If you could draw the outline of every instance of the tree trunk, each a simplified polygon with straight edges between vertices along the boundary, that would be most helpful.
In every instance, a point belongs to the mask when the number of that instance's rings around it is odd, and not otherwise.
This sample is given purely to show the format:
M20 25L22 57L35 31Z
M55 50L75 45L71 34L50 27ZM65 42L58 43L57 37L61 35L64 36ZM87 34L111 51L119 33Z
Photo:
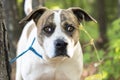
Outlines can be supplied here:
M19 23L20 19L21 15L20 17L19 11L16 0L3 0L3 5L4 3L3 7L4 5L5 15L5 20L8 31L8 33L10 33L8 37L9 41L11 41L10 44L10 48L11 46L10 51L11 54L9 54L10 58L12 58L16 56L16 45L17 41L19 38L22 28L23 27L20 27Z
M10 80L10 67L8 59L8 45L7 34L4 20L3 11L2 3L1 2L3 1L0 0L0 80Z
M45 0L39 0L39 5L44 6L45 6Z
M44 5L45 7L45 0L32 0L32 3L33 9L39 6L43 7Z
M99 30L100 36L97 43L99 48L105 48L105 43L109 42L108 41L106 34L107 30L106 16L105 7L105 0L97 0L97 11L95 11L99 13L97 13L98 15L97 14L98 18Z

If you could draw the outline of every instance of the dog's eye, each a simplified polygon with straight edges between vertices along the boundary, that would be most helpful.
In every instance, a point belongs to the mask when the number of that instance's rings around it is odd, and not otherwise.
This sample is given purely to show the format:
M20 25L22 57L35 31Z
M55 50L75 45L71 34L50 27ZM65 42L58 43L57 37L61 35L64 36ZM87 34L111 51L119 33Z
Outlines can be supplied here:
M73 32L75 28L71 25L67 24L65 24L65 30L68 32Z
M54 30L54 28L50 26L47 26L43 28L44 32L48 33L52 33Z

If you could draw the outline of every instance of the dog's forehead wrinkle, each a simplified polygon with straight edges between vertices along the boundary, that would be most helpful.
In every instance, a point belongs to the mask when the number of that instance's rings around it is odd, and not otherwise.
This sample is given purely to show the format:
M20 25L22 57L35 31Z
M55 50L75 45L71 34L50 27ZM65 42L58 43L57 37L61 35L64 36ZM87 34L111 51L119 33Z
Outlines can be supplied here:
M54 14L51 14L51 15L47 17L45 25L48 24L54 23L53 22L53 20Z

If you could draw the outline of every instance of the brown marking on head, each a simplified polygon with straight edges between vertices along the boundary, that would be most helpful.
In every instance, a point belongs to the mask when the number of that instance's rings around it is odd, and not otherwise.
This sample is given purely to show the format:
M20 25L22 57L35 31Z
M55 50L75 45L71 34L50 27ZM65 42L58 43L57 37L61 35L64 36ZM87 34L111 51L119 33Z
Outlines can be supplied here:
M69 38L73 39L75 42L76 45L77 41L79 41L79 33L78 26L79 28L79 23L77 19L73 14L71 11L67 10L62 10L61 15L61 25L63 29L63 33L64 31L66 35L67 34ZM68 26L69 27L70 26L74 28L74 31L73 32L69 32L65 30Z
M74 31L72 32L68 32L64 31L70 38L74 39L75 43L76 44L79 40L79 24L83 21L92 21L96 22L97 21L93 18L86 12L80 8L76 7L74 7L64 10L62 10L61 15L61 25L64 30L67 26L69 26L74 27Z
M45 33L43 29L46 27L51 27L55 28L55 24L53 22L54 14L52 10L47 10L41 17L40 19L39 17L37 24L36 23L37 29L37 34L39 39L38 39L40 44L42 45L43 41L44 41L44 37L47 36L48 37L52 34L47 34L46 31Z

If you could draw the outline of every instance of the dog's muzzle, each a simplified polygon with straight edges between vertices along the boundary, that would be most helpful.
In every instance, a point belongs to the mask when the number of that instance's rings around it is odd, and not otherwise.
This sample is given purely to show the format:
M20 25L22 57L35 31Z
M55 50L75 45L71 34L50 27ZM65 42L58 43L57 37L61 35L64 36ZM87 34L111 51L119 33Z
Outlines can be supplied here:
M60 56L65 56L69 57L67 53L67 47L68 43L60 39L57 39L55 42L55 57Z

